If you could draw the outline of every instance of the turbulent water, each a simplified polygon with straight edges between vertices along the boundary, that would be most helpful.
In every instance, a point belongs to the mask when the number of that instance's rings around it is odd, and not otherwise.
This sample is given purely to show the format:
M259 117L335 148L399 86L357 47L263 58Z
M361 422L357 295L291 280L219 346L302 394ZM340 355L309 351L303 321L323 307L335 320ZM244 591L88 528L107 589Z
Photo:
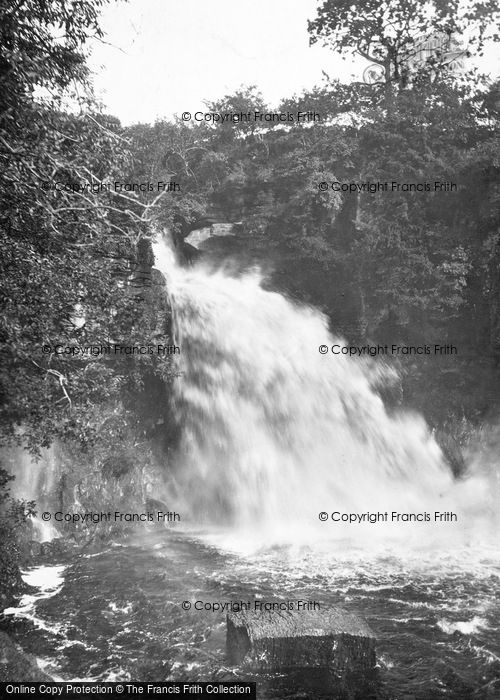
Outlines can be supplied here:
M361 550L339 554L311 547L292 552L287 548L264 549L251 555L233 554L206 543L205 536L152 532L88 556L83 554L64 571L64 583L61 588L61 569L48 567L31 573L44 587L39 598L22 601L16 618L10 613L10 630L26 650L34 654L47 672L55 678L78 680L217 680L249 677L237 669L227 669L225 658L225 613L182 609L182 601L218 602L247 600L282 601L300 598L319 601L322 606L339 605L365 617L376 634L381 699L413 700L500 698L499 581L500 570L497 559L470 553L466 561L442 552L439 556L369 556ZM269 678L259 677L259 698L285 697L269 691Z
M167 244L156 244L157 266L166 276L174 314L179 376L175 381L175 407L183 432L174 473L168 476L169 502L182 516L181 529L142 528L135 537L65 562L25 572L41 590L6 612L9 626L24 648L34 653L52 676L67 679L205 680L242 678L238 669L227 669L224 655L225 613L194 608L195 602L317 600L324 609L336 604L364 616L376 634L380 679L379 698L402 700L500 698L500 563L495 545L498 528L494 463L486 470L477 459L468 476L456 483L439 449L420 416L388 414L376 388L392 380L390 371L380 363L318 352L319 345L333 345L324 317L310 308L299 308L278 294L262 290L258 275L235 276L198 267L178 267ZM388 514L388 522L336 522L331 515ZM279 697L264 676L258 678L260 698ZM393 514L429 514L430 522L392 520ZM435 519L435 513L456 513L457 520ZM194 606L183 610L183 600Z
M456 484L439 448L419 415L389 415L375 388L391 381L391 372L381 363L319 352L319 347L338 342L328 334L326 318L312 308L299 308L279 294L262 290L258 274L236 277L198 267L187 269L177 266L170 248L162 241L155 246L156 266L164 273L175 314L176 342L181 348L179 366L182 376L176 383L177 409L183 429L183 443L176 476L179 500L194 522L231 525L237 548L249 536L260 544L281 542L310 544L320 539L349 538L377 547L393 540L422 542L422 538L468 544L489 533L495 514L490 478L475 473L464 483ZM367 514L384 513L429 513L430 522L408 523L399 519L387 522L347 524L331 522L331 512ZM435 513L456 512L458 521L434 520ZM320 511L330 515L328 522L319 522Z

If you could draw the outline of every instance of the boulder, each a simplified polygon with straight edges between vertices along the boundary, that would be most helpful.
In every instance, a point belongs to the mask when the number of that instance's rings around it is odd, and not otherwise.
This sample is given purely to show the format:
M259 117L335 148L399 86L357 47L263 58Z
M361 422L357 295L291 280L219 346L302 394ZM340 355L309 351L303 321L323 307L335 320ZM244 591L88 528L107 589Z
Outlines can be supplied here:
M53 681L51 677L39 668L35 658L23 652L18 647L6 633L0 631L0 681L5 682L28 682Z
M242 611L228 614L227 622L226 650L229 663L260 673L279 674L289 688L315 692L318 697L323 694L350 700L357 698L365 700L376 696L376 673L375 636L367 624L357 616L342 610L336 608L326 610L271 612Z
M43 560L56 558L59 559L62 557L66 558L68 556L72 555L73 551L76 547L76 543L75 542L64 537L57 537L51 540L40 543L40 556Z
M170 510L167 504L160 500L150 497L146 499L145 504L146 510L156 512L167 512Z
M210 238L214 237L233 236L235 235L235 227L238 224L228 223L224 223L214 223L209 226L192 230L185 239L185 242L197 249L201 246L200 245Z
M40 542L36 540L30 540L29 542L25 543L22 548L23 559L28 560L32 558L40 556L42 547Z

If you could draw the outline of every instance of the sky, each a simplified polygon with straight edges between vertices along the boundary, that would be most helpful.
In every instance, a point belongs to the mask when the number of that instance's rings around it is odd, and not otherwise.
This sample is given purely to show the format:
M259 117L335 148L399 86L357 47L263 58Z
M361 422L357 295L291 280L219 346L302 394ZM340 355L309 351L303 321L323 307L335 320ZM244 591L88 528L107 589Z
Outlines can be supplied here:
M322 69L332 77L349 78L353 70L352 60L345 61L330 50L319 46L310 47L306 21L315 17L318 0L253 0L246 2L235 0L130 0L109 6L101 17L108 44L94 44L89 64L94 72L94 83L97 95L105 104L108 112L120 118L124 124L153 121L158 117L170 117L175 113L203 109L203 101L215 99L233 92L242 85L256 84L271 106L277 106L281 98L293 95L322 82ZM358 68L358 78L363 70Z
M110 4L103 12L101 25L105 32L106 43L93 42L89 64L94 73L94 83L97 97L103 102L105 112L118 117L126 125L138 122L153 122L158 118L171 119L174 114L204 110L204 100L213 100L235 92L241 85L257 85L270 106L276 108L280 100L322 83L324 70L330 77L347 81L353 76L359 81L367 64L362 59L344 58L319 44L310 47L306 21L315 17L318 0L212 0L129 0ZM483 60L483 68L500 64L498 45Z

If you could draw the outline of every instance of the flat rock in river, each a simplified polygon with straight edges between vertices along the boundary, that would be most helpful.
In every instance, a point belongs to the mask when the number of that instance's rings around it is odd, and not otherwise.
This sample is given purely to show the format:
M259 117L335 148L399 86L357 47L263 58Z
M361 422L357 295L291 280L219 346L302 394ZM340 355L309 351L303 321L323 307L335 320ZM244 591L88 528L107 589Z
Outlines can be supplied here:
M320 692L335 693L336 698L362 698L366 700L375 696L374 684L376 677L375 635L364 620L351 613L336 608L324 610L305 611L261 612L243 611L227 614L226 650L229 663L262 672L282 674L298 689L299 685L307 689L315 688Z

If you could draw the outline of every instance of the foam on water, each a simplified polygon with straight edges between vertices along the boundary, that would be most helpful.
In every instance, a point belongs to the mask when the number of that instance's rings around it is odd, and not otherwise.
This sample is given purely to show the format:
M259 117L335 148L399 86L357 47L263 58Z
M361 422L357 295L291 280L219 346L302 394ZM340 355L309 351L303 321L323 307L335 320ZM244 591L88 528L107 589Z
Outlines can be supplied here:
M55 634L61 631L62 624L49 624L45 621L36 615L36 607L39 601L55 596L61 589L64 582L64 572L67 566L38 566L22 572L22 577L25 583L40 590L34 593L24 594L21 598L17 606L4 609L3 614L26 619L32 621L35 626Z
M472 619L467 621L457 621L453 622L443 618L443 619L438 620L437 625L441 630L447 634L452 634L456 632L465 635L472 635L477 632L482 628L488 627L487 621L483 618L476 616Z

